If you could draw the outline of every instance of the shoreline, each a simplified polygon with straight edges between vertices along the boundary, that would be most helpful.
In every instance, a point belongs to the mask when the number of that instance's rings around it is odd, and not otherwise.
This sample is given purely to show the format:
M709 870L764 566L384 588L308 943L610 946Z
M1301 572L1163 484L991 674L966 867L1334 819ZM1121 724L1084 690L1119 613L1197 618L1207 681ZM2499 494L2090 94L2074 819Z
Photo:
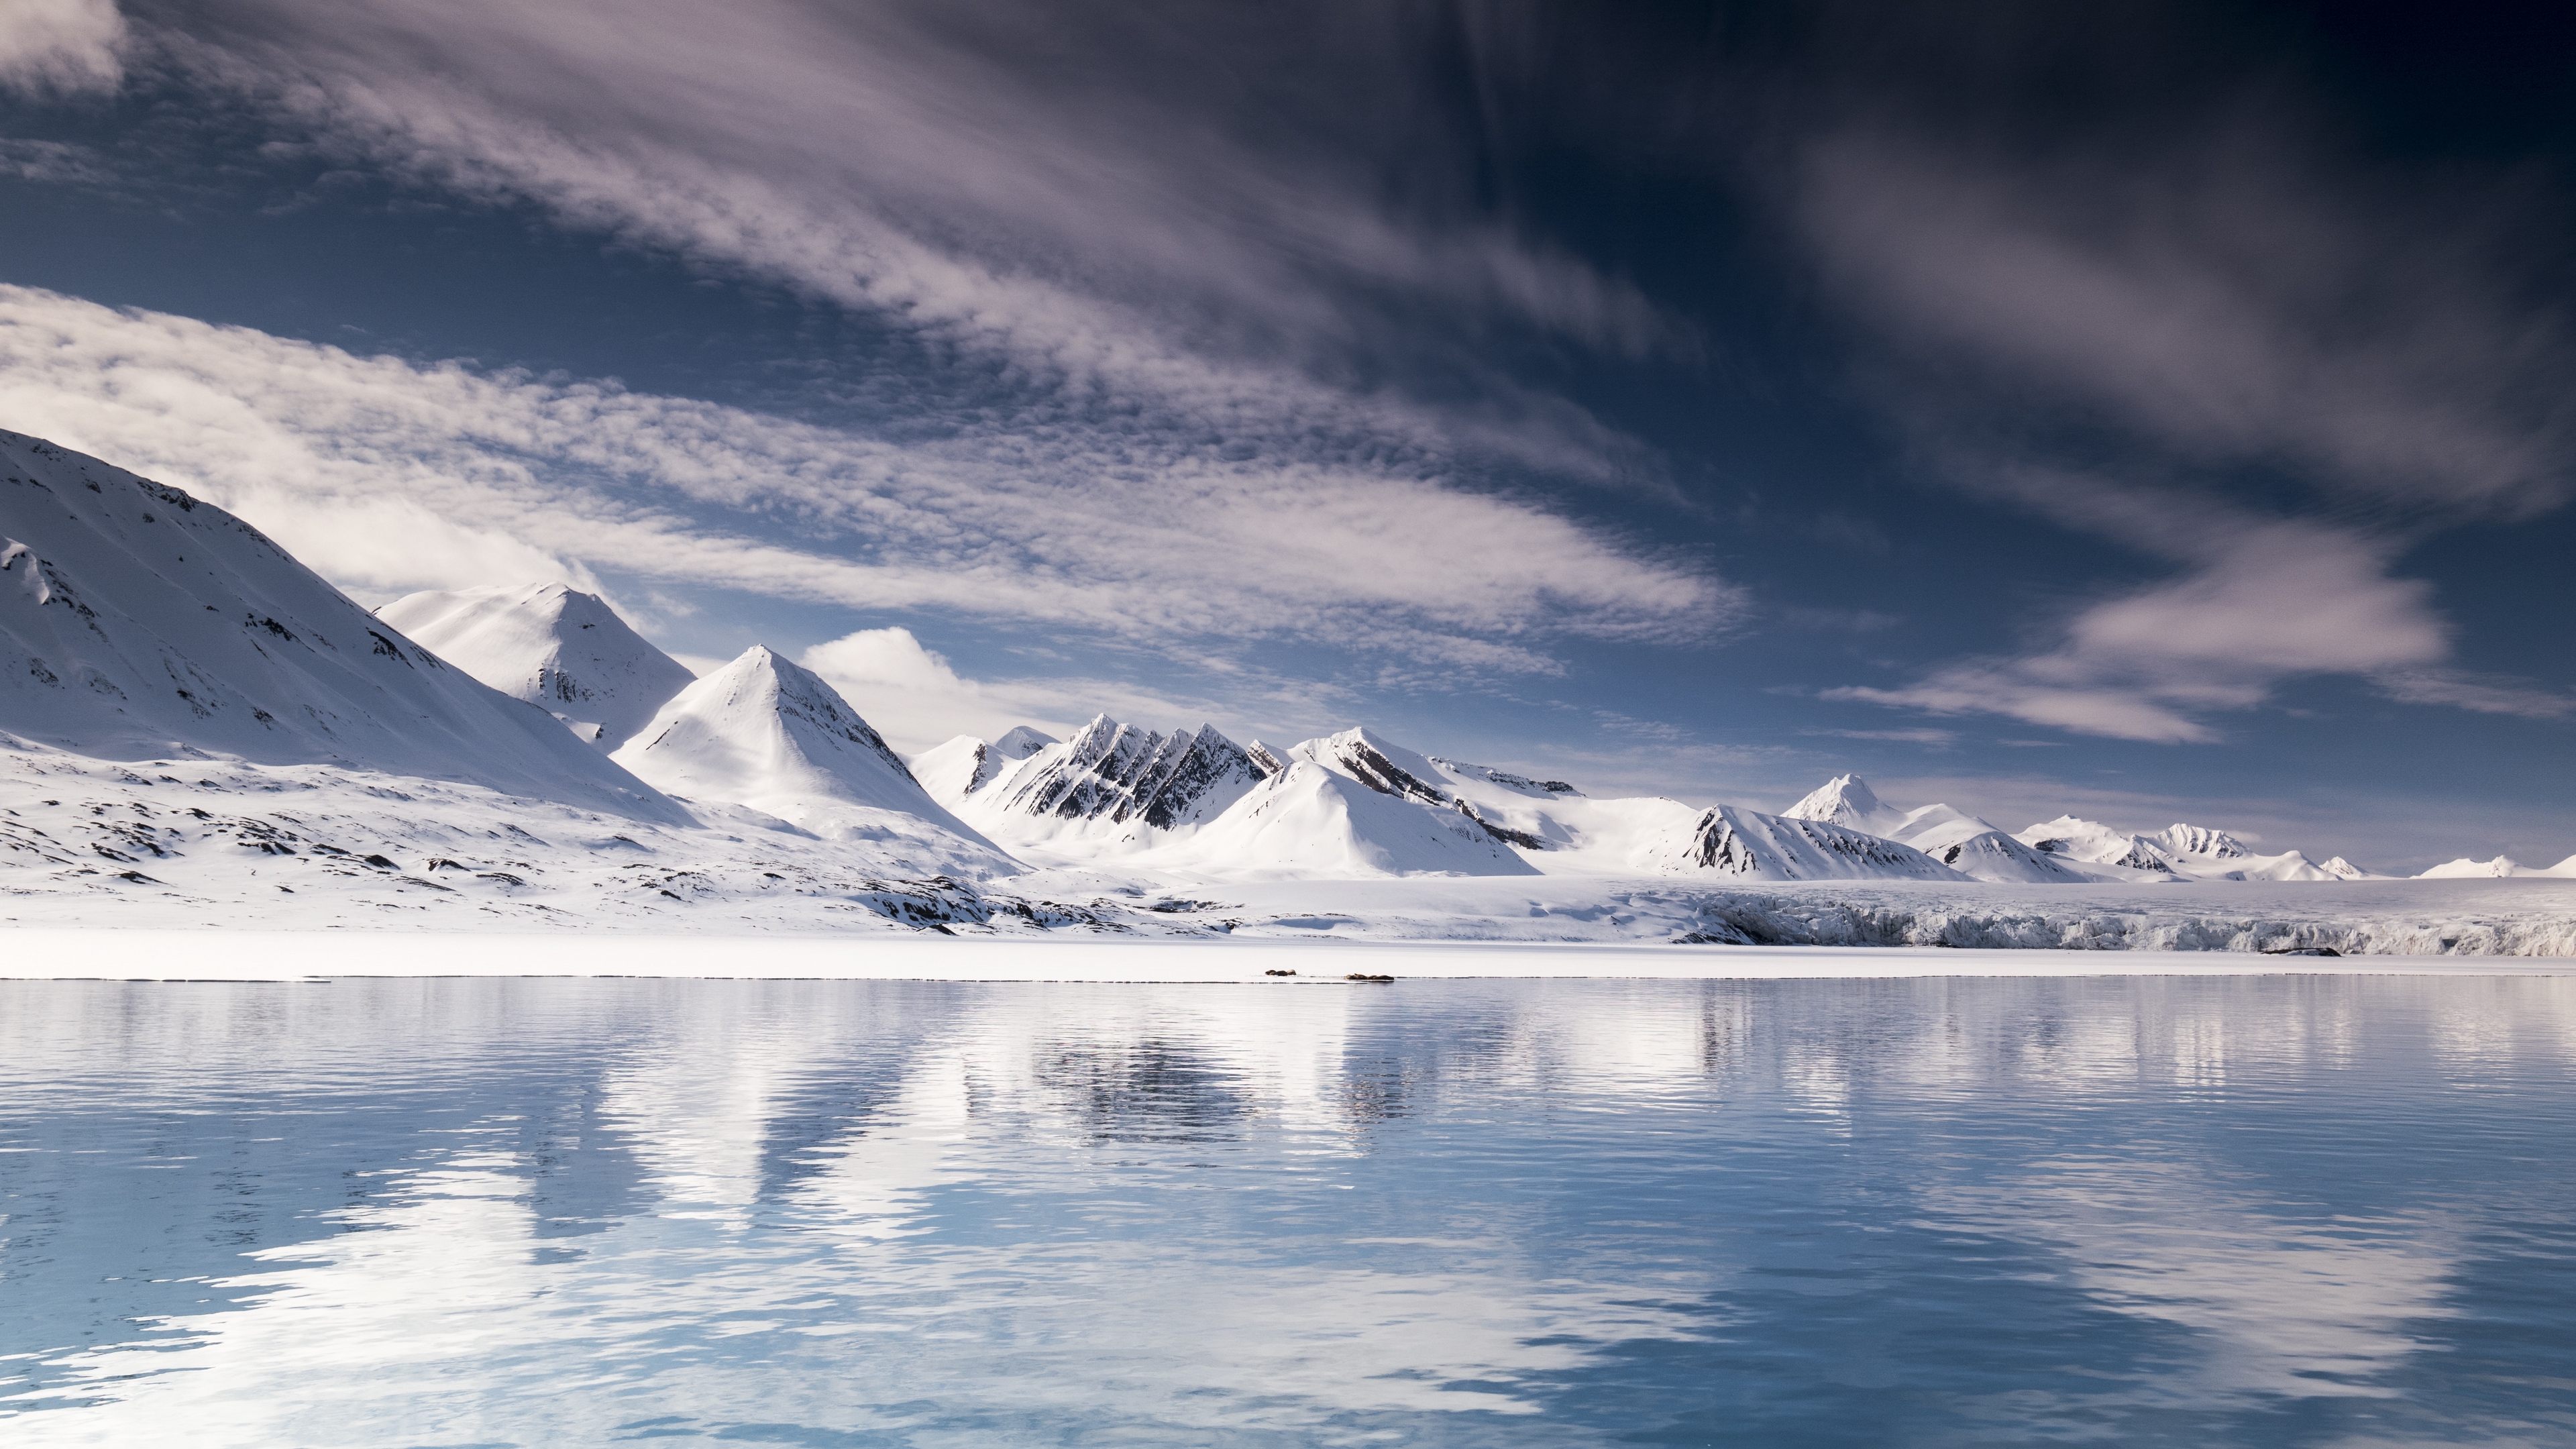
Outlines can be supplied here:
M473 932L12 927L0 932L0 981L325 981L333 979L459 977L840 980L979 982L1345 984L1351 972L1415 979L1891 979L1941 977L2372 975L2522 977L2576 976L2576 957L2439 955L2270 956L2247 952L1621 944L1606 943L1114 938L1024 940L812 933L731 936L604 933L549 935Z

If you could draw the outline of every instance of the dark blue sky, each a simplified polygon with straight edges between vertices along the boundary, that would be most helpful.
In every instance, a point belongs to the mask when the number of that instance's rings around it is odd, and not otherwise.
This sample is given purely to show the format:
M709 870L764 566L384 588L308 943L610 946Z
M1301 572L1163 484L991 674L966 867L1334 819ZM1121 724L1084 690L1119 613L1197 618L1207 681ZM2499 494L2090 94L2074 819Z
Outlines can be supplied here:
M362 599L557 573L603 588L663 646L703 661L762 641L821 666L902 744L1093 712L1283 738L1362 720L1427 750L1566 775L1591 788L1783 806L1828 772L1856 768L1901 804L1943 798L2014 828L2064 809L2142 829L2187 817L2385 869L2501 850L2543 864L2576 852L2569 321L2573 20L2493 6L2468 19L2392 6L1517 7L745 3L42 3L0 58L0 420L198 490L253 519Z

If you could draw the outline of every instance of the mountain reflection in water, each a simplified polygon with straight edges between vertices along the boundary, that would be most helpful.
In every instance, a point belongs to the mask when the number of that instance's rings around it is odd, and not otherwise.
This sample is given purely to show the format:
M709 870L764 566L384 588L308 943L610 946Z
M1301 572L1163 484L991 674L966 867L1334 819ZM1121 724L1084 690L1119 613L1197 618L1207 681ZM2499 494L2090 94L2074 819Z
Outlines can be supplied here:
M307 985L0 982L0 1436L12 1445L587 1444L670 1436L803 1445L1764 1443L2571 1443L2562 1386L2576 1363L2576 979L2346 977L1793 982L1478 981L1212 986L443 979Z

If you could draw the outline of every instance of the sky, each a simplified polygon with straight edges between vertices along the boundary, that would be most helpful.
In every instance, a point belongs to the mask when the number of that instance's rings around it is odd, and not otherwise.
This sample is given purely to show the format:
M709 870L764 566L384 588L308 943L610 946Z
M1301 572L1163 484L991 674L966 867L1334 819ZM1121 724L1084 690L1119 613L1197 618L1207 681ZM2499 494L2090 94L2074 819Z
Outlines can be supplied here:
M2538 865L2576 854L2576 385L2573 12L2361 3L1477 5L599 0L0 0L0 425L92 453L235 510L365 604L419 590L560 579L603 593L652 640L700 670L760 642L823 671L902 749L1094 715L1283 743L1360 722L1417 749L1633 793L1778 808L1846 769L1901 806L1944 800L2013 829L2066 811L2136 830L2186 820L2388 871L2501 852Z

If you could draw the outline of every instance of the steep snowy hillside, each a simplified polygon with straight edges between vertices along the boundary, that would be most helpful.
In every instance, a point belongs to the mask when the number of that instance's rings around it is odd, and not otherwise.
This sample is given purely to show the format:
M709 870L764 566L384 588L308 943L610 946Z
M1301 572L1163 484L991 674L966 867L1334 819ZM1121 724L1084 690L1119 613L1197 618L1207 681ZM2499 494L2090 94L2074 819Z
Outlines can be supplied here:
M372 617L247 524L180 491L23 435L0 431L0 730L105 759L229 756L268 763L339 762L415 777L477 782L497 790L664 820L686 819L678 808L575 739L543 711L489 689Z
M638 634L599 597L552 583L412 594L378 609L375 615L488 686L552 712L582 738L608 753L620 747L695 676Z
M1478 821L1453 809L1427 808L1417 800L1362 782L1306 758L1288 758L1279 772L1263 779L1224 812L1184 840L1138 862L1166 868L1233 878L1356 878L1416 874L1537 875L1539 871Z
M1662 847L1658 862L1674 873L1708 872L1740 879L1784 881L1917 879L1959 881L1963 876L1909 846L1825 822L1764 815L1731 806L1716 806L1702 812L1687 835Z
M936 801L954 810L991 781L1005 768L1059 741L1029 726L1018 726L991 743L970 735L959 735L910 759L911 772Z
M921 873L1008 874L1020 868L978 833L932 800L881 737L824 680L758 645L682 691L612 758L655 786L690 800L730 802L786 820L829 839L872 843Z

